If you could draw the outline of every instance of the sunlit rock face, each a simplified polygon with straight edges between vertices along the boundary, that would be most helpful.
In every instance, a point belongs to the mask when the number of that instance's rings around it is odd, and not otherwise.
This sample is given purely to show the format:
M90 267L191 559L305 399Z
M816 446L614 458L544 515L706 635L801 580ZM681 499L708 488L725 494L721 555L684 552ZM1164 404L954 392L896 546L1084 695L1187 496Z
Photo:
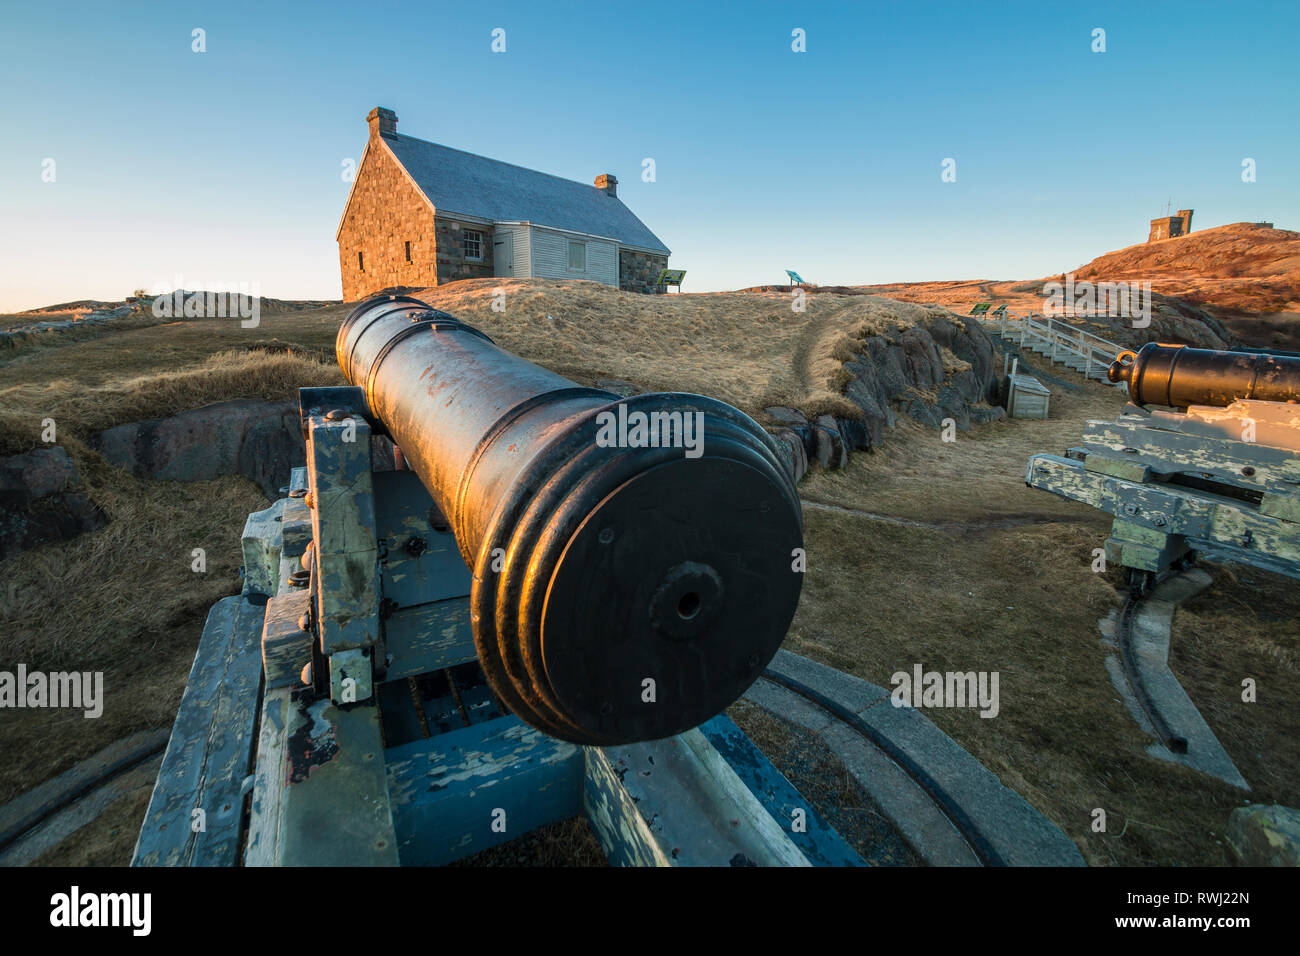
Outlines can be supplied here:
M900 413L930 427L941 428L949 419L959 431L1003 417L1005 411L988 403L995 398L999 370L992 341L979 323L956 323L941 315L932 315L926 324L866 339L861 350L843 365L848 379L843 394L861 413L861 418L828 414L809 419L796 409L774 405L763 410L780 424L773 431L783 449L784 462L799 481L813 459L828 468L844 467L852 451L870 449L887 440L887 429L896 426Z

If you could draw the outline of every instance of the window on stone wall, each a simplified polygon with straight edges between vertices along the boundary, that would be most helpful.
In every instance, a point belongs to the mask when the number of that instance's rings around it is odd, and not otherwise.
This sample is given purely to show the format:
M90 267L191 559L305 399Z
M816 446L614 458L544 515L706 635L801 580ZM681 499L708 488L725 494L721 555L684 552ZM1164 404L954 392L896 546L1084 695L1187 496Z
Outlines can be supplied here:
M483 257L482 253L484 236L480 231L462 230L462 247L464 258L470 261L482 261Z
M572 271L586 271L586 243L572 240L568 242L569 268Z
M405 241L405 259L409 264L412 260L411 251L411 245L410 241Z
M357 255L358 257L358 267L359 271L364 272L364 261L362 252L358 251Z

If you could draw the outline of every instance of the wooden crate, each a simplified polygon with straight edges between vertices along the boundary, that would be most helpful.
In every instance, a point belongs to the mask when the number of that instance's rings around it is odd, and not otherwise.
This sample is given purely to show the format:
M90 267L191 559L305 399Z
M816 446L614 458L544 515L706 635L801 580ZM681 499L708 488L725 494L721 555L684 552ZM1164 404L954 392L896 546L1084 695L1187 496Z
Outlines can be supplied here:
M1016 418L1047 419L1049 415L1050 390L1036 379L1031 376L1018 373L1009 377L1007 407L1008 417Z

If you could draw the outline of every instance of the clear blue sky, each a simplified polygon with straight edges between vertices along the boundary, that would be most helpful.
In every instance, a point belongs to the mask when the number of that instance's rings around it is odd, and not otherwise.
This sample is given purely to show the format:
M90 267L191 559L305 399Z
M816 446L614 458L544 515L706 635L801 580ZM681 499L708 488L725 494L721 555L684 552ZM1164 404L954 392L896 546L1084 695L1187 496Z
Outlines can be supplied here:
M1044 276L1145 238L1146 221L1172 203L1195 208L1195 229L1248 219L1300 229L1300 79L1294 66L1300 3L897 3L881 4L537 3L21 3L5 0L0 53L0 311L87 297L117 299L139 286L258 281L263 295L300 298L340 296L335 232L349 185L340 176L343 160L361 156L367 110L381 104L397 111L401 132L585 182L606 170L620 177L619 195L673 250L672 266L688 269L687 292L780 281L787 266L820 284ZM1245 156L1257 160L1257 183L1240 181ZM491 30L506 29L506 53L491 52ZM807 53L791 52L792 29L806 30ZM207 53L190 52L194 28L206 30ZM956 159L957 182L941 183L941 162ZM655 158L657 181L640 181L644 157ZM1106 53L1090 50L1095 27L1106 30ZM55 160L55 182L41 182L45 159Z

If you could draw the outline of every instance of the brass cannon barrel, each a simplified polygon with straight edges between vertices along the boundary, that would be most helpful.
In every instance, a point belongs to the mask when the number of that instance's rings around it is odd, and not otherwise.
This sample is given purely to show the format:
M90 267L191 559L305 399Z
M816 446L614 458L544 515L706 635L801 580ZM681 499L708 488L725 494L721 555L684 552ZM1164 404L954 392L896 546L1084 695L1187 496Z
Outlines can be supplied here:
M795 487L766 431L738 410L712 398L684 393L656 393L627 397L577 384L503 350L474 328L411 297L378 297L360 304L343 323L336 338L337 359L348 381L364 390L371 412L382 423L445 516L472 575L471 618L478 657L494 691L522 720L557 737L582 744L613 744L661 738L685 731L723 710L750 686L778 650L797 606L802 575L794 570L794 550L802 547L801 511Z
M1178 345L1147 343L1138 352L1122 351L1107 372L1110 382L1127 382L1131 401L1139 405L1154 404L1183 408L1193 405L1226 406L1239 399L1284 402L1300 402L1300 356L1204 349Z

